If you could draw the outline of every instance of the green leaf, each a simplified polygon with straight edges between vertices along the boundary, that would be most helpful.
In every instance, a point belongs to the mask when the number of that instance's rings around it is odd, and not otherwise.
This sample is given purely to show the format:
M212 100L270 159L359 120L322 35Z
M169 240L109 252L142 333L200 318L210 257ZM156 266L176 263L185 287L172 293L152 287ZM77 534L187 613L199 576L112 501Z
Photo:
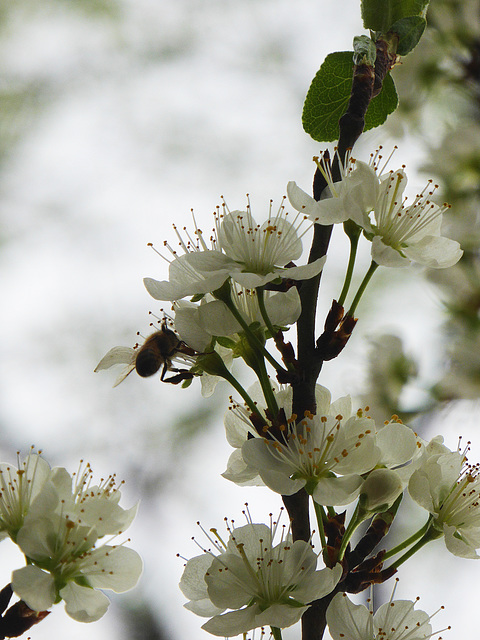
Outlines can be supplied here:
M346 111L351 92L353 72L353 52L346 51L329 54L314 78L308 91L304 105L302 119L304 130L315 140L321 142L329 142L339 139L339 119ZM383 123L389 114L394 111L398 103L398 98L392 78L387 74L381 93L372 100L366 114L365 123L365 130L371 129Z
M365 116L365 124L364 131L374 128L383 124L389 115L394 112L398 105L398 97L393 79L390 74L387 74L384 80L382 90L371 102Z
M353 71L353 52L347 51L331 53L327 56L313 80L307 94L304 105L302 119L304 129L315 141L332 141L338 139L339 132L338 121L345 111L347 106L351 91Z
M378 31L382 33L386 33L394 23L405 17L418 16L424 17L429 0L361 0L361 10L364 27L373 31Z
M236 348L236 342L231 339L227 337L219 336L216 337L216 342L222 346L226 348L228 348L232 350Z
M373 65L375 64L376 56L376 46L374 41L368 36L363 35L361 36L355 36L353 40L354 50L354 55L353 60L356 65L364 64Z
M397 35L399 39L396 51L397 54L403 56L407 55L418 43L426 27L426 20L419 16L411 16L409 17L403 18L396 22L390 27L389 32Z

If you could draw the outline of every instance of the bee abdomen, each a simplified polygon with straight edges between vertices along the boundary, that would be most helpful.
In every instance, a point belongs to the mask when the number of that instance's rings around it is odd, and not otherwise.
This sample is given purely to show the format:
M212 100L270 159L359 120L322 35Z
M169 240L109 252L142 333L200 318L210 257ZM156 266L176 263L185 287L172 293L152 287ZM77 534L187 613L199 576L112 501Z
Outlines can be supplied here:
M138 374L142 377L148 377L153 375L160 369L162 362L158 356L158 352L151 348L147 348L140 351L137 356L135 363L135 367Z

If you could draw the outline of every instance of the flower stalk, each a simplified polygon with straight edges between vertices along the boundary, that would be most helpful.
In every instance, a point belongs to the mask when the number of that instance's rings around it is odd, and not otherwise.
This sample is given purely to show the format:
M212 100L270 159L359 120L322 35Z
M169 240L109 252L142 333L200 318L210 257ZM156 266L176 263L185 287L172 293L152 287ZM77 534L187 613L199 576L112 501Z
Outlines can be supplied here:
M338 305L344 306L345 300L349 290L353 274L359 239L361 231L360 227L351 221L347 221L344 225L345 232L349 238L350 242L350 248L349 259L344 284L338 300Z
M437 539L441 537L442 533L434 529L434 527L430 526L424 535L419 539L417 543L412 546L408 551L387 568L392 569L397 569L410 558L427 544L432 541Z
M246 338L253 350L260 350L264 356L277 371L285 372L285 369L275 359L251 330L240 312L239 312L234 303L231 296L230 285L229 287L228 281L222 288L214 292L215 297L225 303L235 318L242 328Z
M408 548L420 538L422 538L427 532L431 526L433 517L432 515L423 526L408 538L404 541L398 545L387 551L383 557L384 561L395 555Z
M379 265L372 260L371 264L358 289L353 300L347 315L353 317L358 304L360 300L372 277Z
M324 522L326 518L325 512L322 505L318 504L312 497L313 506L314 506L320 539L321 541L322 551L325 551L327 544L325 533Z
M281 629L280 629L276 627L271 627L271 630L274 640L282 640L282 636Z

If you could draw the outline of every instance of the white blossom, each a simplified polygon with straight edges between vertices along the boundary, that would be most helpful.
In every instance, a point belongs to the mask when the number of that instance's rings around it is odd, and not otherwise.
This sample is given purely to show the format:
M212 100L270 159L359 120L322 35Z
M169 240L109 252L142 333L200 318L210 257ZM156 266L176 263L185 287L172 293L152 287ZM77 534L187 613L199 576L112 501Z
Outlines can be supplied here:
M313 415L307 411L300 422L291 411L291 392L286 392L282 407L286 417L285 423L278 428L269 428L267 437L249 438L242 446L242 457L248 466L256 471L266 485L274 491L283 495L291 495L304 488L311 494L316 502L323 505L347 505L357 497L363 482L362 475L374 468L380 457L380 452L375 443L375 423L360 411L352 415L352 406L350 397L341 398L332 404L330 393L326 388L316 385L317 414Z
M330 634L334 640L427 640L438 632L433 633L430 621L432 617L423 611L415 609L415 602L407 600L393 600L393 592L390 601L381 605L375 613L363 605L354 605L345 593L338 593L334 597L327 610L326 618Z
M38 454L32 453L22 461L17 453L18 467L5 463L0 464L0 539L10 536L15 542L18 531L22 528L24 520L30 509L32 503L41 492L51 473L50 465Z
M362 205L366 197L364 192L372 187L368 181L358 182L346 197L351 219L364 229L365 234L372 242L372 260L380 265L391 267L407 266L413 261L431 268L445 268L456 264L463 254L458 242L441 236L441 230L443 213L448 209L447 205L439 206L430 200L436 188L429 183L408 207L403 195L407 182L405 171L401 169L381 176L373 210ZM375 167L370 167L370 172L375 172Z
M222 212L217 208L215 219L216 229L212 242L212 248L208 248L200 229L195 229L196 240L183 240L179 233L180 246L185 253L180 255L166 244L173 256L169 269L169 281L158 281L148 277L143 280L151 296L158 300L178 300L187 296L200 295L215 291L229 278L248 289L254 289L279 278L299 280L312 278L322 270L325 260L325 256L312 263L302 266L290 266L291 262L300 258L303 251L301 239L304 232L301 228L305 222L305 217L297 214L290 223L282 201L277 213L273 215L271 202L268 219L262 224L257 224L253 217L248 203L245 211L229 211L224 203Z
M229 337L235 340L237 334L243 333L243 329L225 303L208 294L198 303L182 300L174 302L175 316L175 326L181 338L189 345L199 351L205 351L215 337ZM266 313L272 325L283 327L293 324L299 317L301 310L300 299L296 287L291 287L287 292L264 291ZM265 323L259 309L258 298L256 291L243 288L232 283L231 290L232 302L249 327L252 323L256 323L265 328Z
M347 197L351 190L359 184L363 185L362 189L355 189L357 197L362 197L361 208L370 211L374 206L378 189L378 178L368 165L353 158L348 154L345 163L339 165L341 177L338 181L333 181L331 162L328 154L324 154L320 159L314 158L318 168L325 180L327 185L323 191L318 202L305 192L293 181L289 182L287 186L287 194L291 205L298 211L305 214L314 222L325 225L344 222L351 217L348 205Z
M415 501L433 516L433 526L439 535L443 534L447 548L454 555L467 558L478 558L477 550L480 546L480 488L479 465L469 465L465 453L448 450L441 442L441 438L436 438L426 450L420 466L412 475L408 486L410 494Z
M66 612L73 618L82 622L91 622L100 618L108 608L109 600L99 589L109 589L119 593L135 587L142 571L142 562L138 553L122 545L98 544L99 539L109 534L109 543L130 525L136 513L136 507L126 510L119 506L120 494L113 477L109 477L99 485L93 485L91 470L88 464L85 469L72 477L64 468L53 468L47 483L32 505L17 536L17 544L26 555L29 565L13 572L12 586L16 594L32 609L38 611L46 610L61 599L65 602Z
M332 591L343 574L339 564L332 569L316 570L317 556L309 543L299 540L292 542L290 532L276 522L271 522L270 526L252 523L249 518L248 524L241 527L228 527L229 540L225 544L213 529L217 539L209 538L215 548L188 560L179 586L190 601L186 604L187 608L202 616L214 616L201 627L215 636L235 636L263 626L285 628L297 622L313 600L323 597Z
M365 234L372 241L372 258L377 264L392 267L407 266L413 261L431 268L445 268L456 264L463 254L458 242L441 236L442 214L448 209L447 205L440 206L431 201L435 188L430 181L408 207L403 195L408 180L403 168L383 174L387 161L380 166L381 156L378 151L371 158L369 164L348 157L346 169L341 168L341 181L333 182L330 166L322 160L318 165L327 182L327 186L318 202L299 189L295 183L289 183L287 190L292 206L320 224L330 224L351 219L363 229Z

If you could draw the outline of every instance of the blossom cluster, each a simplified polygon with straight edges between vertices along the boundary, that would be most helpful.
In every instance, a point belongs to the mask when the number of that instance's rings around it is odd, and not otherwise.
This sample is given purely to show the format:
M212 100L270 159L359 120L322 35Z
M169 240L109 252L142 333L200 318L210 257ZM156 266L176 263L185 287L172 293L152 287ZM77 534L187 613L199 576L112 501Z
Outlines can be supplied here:
M245 512L247 525L236 527L225 519L229 539L225 543L216 529L204 533L212 546L187 561L180 583L183 594L189 599L185 607L200 616L210 618L201 628L218 637L246 636L249 631L269 626L274 630L286 628L296 623L314 600L329 597L326 619L333 640L427 640L440 632L433 632L430 622L433 617L415 607L416 602L405 600L393 600L396 584L388 602L379 607L377 611L352 603L344 592L338 591L343 575L342 566L338 563L332 568L317 569L318 556L314 551L310 542L299 540L293 542L290 531L270 517L270 525L252 523L249 511Z
M226 437L235 448L223 477L239 484L259 481L280 495L292 495L304 487L317 504L340 506L350 504L362 493L368 492L372 501L372 482L365 479L376 469L375 505L393 503L402 491L415 467L413 460L419 456L422 445L415 433L396 418L378 428L373 419L367 415L368 409L353 411L351 398L347 396L332 402L330 391L321 385L316 386L316 415L308 413L300 421L292 412L292 387L282 389L272 384L280 411L285 417L285 423L274 429L264 413L265 425L260 435L252 428L247 409L236 403L225 415ZM259 389L254 388L248 391L256 398ZM261 401L256 404L261 407Z
M323 224L332 224L351 220L359 226L372 244L372 260L381 266L402 267L414 262L433 268L445 268L455 265L463 254L459 242L441 236L442 217L449 205L438 206L431 199L437 187L429 182L408 207L403 195L407 184L407 179L404 167L394 171L384 172L386 162L380 167L381 156L376 152L368 164L348 157L340 182L333 181L329 162L323 158L316 163L328 182L323 198L318 202L299 188L295 182L290 182L287 188L290 202L294 208Z
M410 428L395 420L376 429L372 419L359 412L350 416L351 400L345 397L331 403L329 391L317 386L317 400L322 410L318 421L313 421L302 432L292 429L282 442L258 436L248 438L239 405L228 412L225 420L230 443L244 443L235 451L249 451L253 442L263 453L245 456L243 468L236 455L225 475L233 480L238 473L239 484L247 484L247 468L251 473L249 480L262 482L279 493L293 493L303 486L321 504L346 504L358 498L370 516L386 509L406 487L414 501L430 513L418 546L443 536L448 550L459 557L478 557L475 551L480 545L480 512L478 466L468 465L464 452L449 450L438 436L427 443L417 437ZM270 526L253 522L247 509L247 525L237 527L225 519L229 538L226 543L215 528L206 534L211 546L187 562L180 584L181 590L190 601L184 606L198 615L210 618L201 628L216 636L236 636L264 626L281 629L296 623L314 600L329 597L327 621L333 639L372 640L377 638L425 640L439 633L431 631L431 616L415 608L415 602L391 599L375 612L350 601L342 588L345 575L341 562L320 569L316 568L320 554L315 553L310 541L293 540L289 529L270 519ZM282 407L287 408L291 402L289 390L277 390L277 397L283 397ZM338 455L336 440L328 437L333 434L342 442L343 455ZM358 457L345 467L340 464L351 454ZM346 418L338 414L331 418L342 407ZM331 446L331 457L324 454Z
M214 539L209 535L212 548L187 562L180 584L183 593L189 600L187 608L201 616L213 616L201 627L216 636L233 636L264 626L284 628L296 623L307 609L309 603L328 594L334 589L342 574L341 566L317 570L317 555L308 542L300 540L293 542L290 531L281 526L279 520L266 525L253 523L247 513L248 523L240 528L227 525L229 537L225 544L219 535Z
M379 151L366 163L348 156L341 168L341 180L333 181L329 157L316 158L317 165L327 184L320 200L316 201L291 181L287 185L288 200L294 215L286 210L284 197L276 213L270 203L267 219L259 224L253 216L249 201L244 211L229 209L225 202L214 212L214 228L208 243L196 224L192 233L174 228L178 239L178 249L165 242L165 255L159 254L169 262L169 280L144 279L145 288L155 300L171 303L174 314L169 330L176 332L176 341L166 340L156 351L158 366L151 373L162 367L162 381L178 383L201 375L202 393L207 396L213 392L217 377L230 378L222 366L240 355L258 374L258 364L248 351L263 349L266 341L295 323L300 315L301 307L298 289L302 281L318 276L324 267L326 255L298 267L304 251L302 239L312 226L350 222L356 235L362 233L371 242L372 266L402 267L414 262L433 268L445 268L456 264L463 253L458 243L441 235L442 217L448 206L435 204L432 200L436 187L429 183L408 205L404 196L407 180L404 167L387 172ZM117 379L116 385L136 368L140 375L151 375L139 371L137 358L143 347L114 347L97 365L96 372L118 364L126 365ZM265 355L278 371L282 368L266 351ZM167 369L176 375L168 379L164 377ZM210 353L210 358L196 357Z
M327 186L318 202L291 181L287 186L288 203L294 215L287 211L285 197L275 212L271 201L266 221L256 223L249 201L244 211L229 209L225 202L214 212L214 229L208 243L196 223L193 234L175 229L179 247L164 243L164 257L169 263L168 280L143 279L151 298L172 304L168 314L162 309L161 328L133 348L115 347L97 364L97 371L119 364L126 365L116 382L121 382L135 368L141 377L161 371L161 381L189 385L193 377L201 377L203 395L210 395L220 377L228 381L241 397L225 414L226 438L233 448L223 477L241 486L264 485L287 501L301 494L311 500L317 521L321 549L316 553L312 535L293 536L294 524L284 527L270 517L270 525L254 522L246 511L247 524L240 527L227 521L228 540L224 541L215 528L207 536L210 546L187 562L180 584L190 611L210 619L201 627L215 636L230 637L269 627L275 640L281 639L281 630L298 622L315 601L325 599L329 629L333 638L401 640L404 629L412 628L411 640L431 638L430 617L408 601L392 601L375 612L353 605L346 595L390 578L408 557L433 540L443 537L448 550L460 557L476 557L480 542L477 467L468 466L464 452L447 450L439 437L426 442L396 416L378 425L368 406L355 411L349 395L333 400L327 388L317 385L308 410L294 411L294 390L305 374L292 346L283 336L302 314L302 282L320 276L326 256L304 260L303 236L320 225L343 224L352 246L344 286L332 310L339 309L334 322L327 319L325 332L332 323L331 337L344 347L355 324L355 308L377 266L402 267L415 263L440 270L456 264L463 253L458 243L441 235L442 217L448 207L432 202L436 187L430 183L409 203L404 196L407 183L405 167L388 172L379 151L366 163L347 156L335 181L328 154L314 160ZM402 544L373 556L357 549L374 549L386 535L405 495L428 512L425 524ZM371 245L372 262L346 314L343 307L352 281L357 244L362 234ZM231 371L233 359L240 358L255 372L258 382L246 390ZM329 338L322 335L312 348L318 358L326 361L340 352L322 352ZM376 522L366 534L367 543L352 545L359 527L365 521ZM337 509L354 505L348 524ZM270 352L268 340L274 341L277 352ZM344 320L349 319L349 328L341 331Z
M249 391L264 419L264 427L258 432L248 408L234 402L225 415L226 437L234 449L223 477L243 485L265 485L281 495L293 495L303 488L321 507L344 506L357 500L356 524L385 511L407 490L414 502L428 512L427 522L409 542L410 551L442 537L449 551L458 557L475 558L480 544L480 493L479 465L468 465L465 451L447 449L439 435L426 443L396 417L378 427L367 414L368 408L354 412L349 396L332 401L330 392L318 384L316 390L317 414L306 414L301 421L292 413L292 388L271 385L281 414L286 418L284 424L269 424L268 411L261 403L261 387L257 384ZM433 634L429 615L415 608L415 602L390 600L375 613L351 602L343 591L347 588L346 576L340 559L322 569L316 568L320 554L314 553L311 542L292 539L290 530L281 529L278 520L267 525L253 523L247 511L247 525L236 527L227 523L229 537L226 544L214 528L208 538L212 546L187 561L180 586L189 601L185 606L198 615L211 618L201 627L216 636L235 636L260 627L285 628L297 622L313 601L325 597L332 599L326 614L330 632L334 639L371 640L377 638L402 639L408 629L408 638L429 639Z
M103 616L109 605L109 599L101 590L105 589L120 593L135 587L142 571L142 560L135 551L125 546L125 539L117 544L110 544L129 527L135 516L137 508L125 509L119 505L121 495L113 475L94 485L91 468L88 464L71 475L62 467L52 468L40 454L31 453L22 462L19 458L18 467L7 464L0 464L0 535L16 543L25 556L27 563L25 567L15 570L12 575L12 589L31 610L40 612L63 600L67 614L79 622L93 622Z
M313 225L304 214L295 214L291 221L283 200L277 212L273 212L271 202L268 219L260 225L254 220L249 202L245 211L230 211L225 203L214 214L215 227L211 240L211 247L207 245L199 228L185 238L177 231L182 254L165 242L165 248L170 251L169 281L159 281L152 278L143 279L146 289L154 299L171 302L175 317L174 327L179 339L176 348L158 354L171 371L178 372L171 364L176 357L185 366L186 346L189 354L219 354L222 362L240 356L248 361L249 357L244 338L245 334L261 349L267 338L295 323L301 312L300 298L295 283L319 275L327 258L322 257L309 264L298 266L292 261L300 259L303 252L302 237ZM118 364L126 365L115 383L121 382L136 366L139 348L113 347L97 365L96 372ZM225 377L221 367L213 365L211 357L188 362L193 375L202 375L202 391L209 396L214 387L211 375Z
M432 632L432 627L430 623L432 616L421 610L415 609L415 602L404 600L393 600L394 588L390 600L379 607L375 613L371 607L371 600L369 599L370 609L363 605L354 605L345 593L335 595L328 608L326 616L329 630L333 640L408 640L426 640L440 632Z

